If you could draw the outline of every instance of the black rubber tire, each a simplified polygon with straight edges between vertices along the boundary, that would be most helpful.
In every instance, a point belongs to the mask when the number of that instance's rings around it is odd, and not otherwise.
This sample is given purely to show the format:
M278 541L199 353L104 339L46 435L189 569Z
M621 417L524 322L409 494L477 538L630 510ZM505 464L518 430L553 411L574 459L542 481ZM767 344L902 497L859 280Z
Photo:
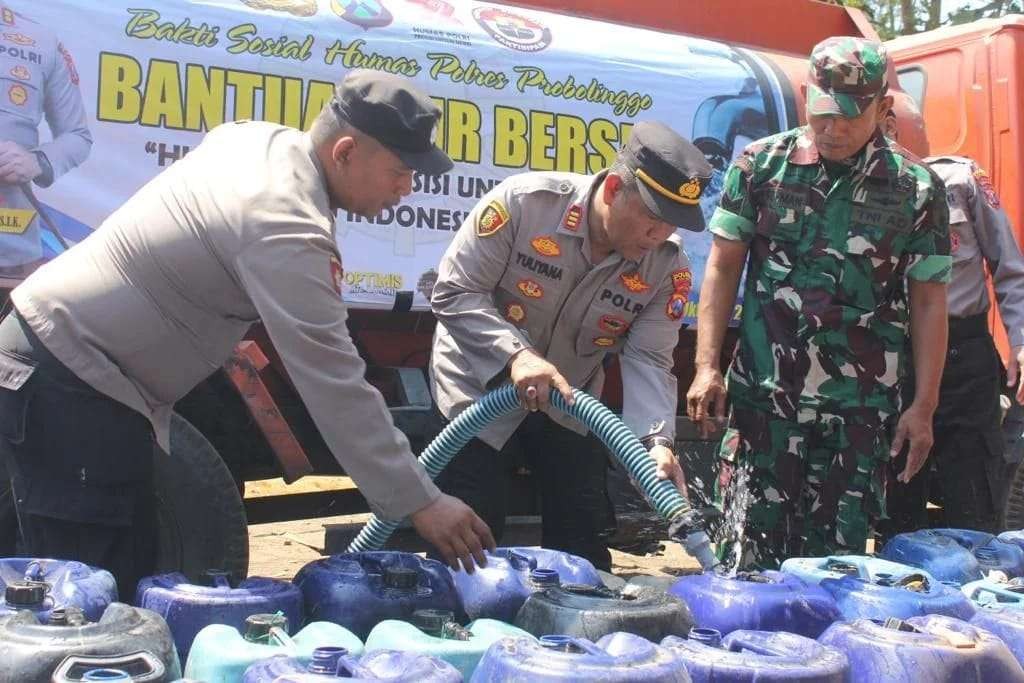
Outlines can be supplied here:
M248 575L248 532L244 507L236 484L227 466L207 439L185 419L175 413L171 422L171 457L157 454L154 469L156 483L159 529L157 571L181 571L195 580L208 568L223 569L240 578Z
M248 534L244 507L236 484L228 468L208 440L185 419L175 414L171 422L171 455L157 454L154 467L159 530L157 572L182 571L194 579L210 568L225 569L240 579L248 574ZM4 469L0 475L0 557L16 555L17 523L8 479Z
M1008 488L1007 499L1004 508L1003 529L1016 530L1024 529L1024 466L1017 466Z

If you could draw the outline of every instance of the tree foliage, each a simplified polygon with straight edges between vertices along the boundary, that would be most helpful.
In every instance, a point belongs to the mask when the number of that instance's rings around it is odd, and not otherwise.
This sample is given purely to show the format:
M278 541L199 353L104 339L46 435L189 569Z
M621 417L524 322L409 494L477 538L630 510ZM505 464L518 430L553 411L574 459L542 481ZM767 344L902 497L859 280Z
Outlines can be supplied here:
M866 13L880 35L884 39L921 32L945 26L962 24L985 18L993 18L1024 11L1024 0L989 0L985 2L971 2L960 0L961 4L952 12L942 13L943 0L839 0L840 4L861 9Z

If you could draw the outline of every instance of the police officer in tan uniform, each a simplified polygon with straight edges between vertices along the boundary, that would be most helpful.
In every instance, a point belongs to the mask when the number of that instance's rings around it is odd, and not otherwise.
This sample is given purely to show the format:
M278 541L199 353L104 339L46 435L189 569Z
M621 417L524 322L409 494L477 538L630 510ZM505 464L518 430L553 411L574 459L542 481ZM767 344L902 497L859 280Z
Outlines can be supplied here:
M887 535L928 527L927 505L929 483L939 485L942 494L943 526L998 531L1008 485L1018 464L1007 456L1001 424L1000 399L1003 367L989 330L990 302L986 271L990 273L998 307L1011 346L1005 386L1020 401L1024 400L1024 377L1020 376L1024 353L1024 258L1016 241L1013 228L987 173L975 161L964 157L942 155L924 159L945 184L949 208L950 242L953 270L947 293L949 314L949 340L934 424L935 441L930 455L937 477L917 477L906 484L893 483L889 514L891 521L882 528ZM894 115L886 119L883 132L892 139L900 140L902 122Z
M93 143L79 86L79 77L70 52L48 28L0 4L0 279L20 280L37 267L43 257L40 219L31 196L33 183L40 187L48 187L60 176L82 163L88 155ZM40 143L39 124L45 118L52 134L51 140Z
M9 457L19 516L30 555L81 560L114 570L124 595L131 596L134 581L152 569L152 441L167 452L169 423L174 403L222 365L253 323L262 322L323 438L378 515L394 520L410 515L415 528L457 569L459 557L468 569L494 543L485 524L461 501L442 495L413 457L406 438L394 427L382 397L364 381L365 367L349 337L341 294L342 266L333 231L338 209L373 217L411 192L412 171L436 174L450 170L452 161L430 141L441 111L426 96L401 77L353 70L340 85L308 133L264 122L234 122L213 129L196 149L148 183L84 241L43 266L11 293L16 312L0 323L0 445Z
M512 460L497 455L511 438L529 453L542 495L543 545L583 556L603 570L611 569L607 540L616 523L606 490L607 452L581 424L549 405L549 391L559 391L569 400L573 385L600 397L606 361L611 354L619 355L624 385L623 418L658 460L659 473L684 490L683 474L672 452L677 396L672 356L693 277L676 226L699 231L704 227L699 200L712 172L700 151L663 124L644 122L634 126L631 138L608 171L592 176L563 173L528 173L508 178L482 199L464 222L442 260L430 303L438 320L430 369L432 386L441 414L449 420L499 383L509 380L517 387L524 408L493 423L461 451L436 481L442 489L467 501L501 537L506 511L506 485Z

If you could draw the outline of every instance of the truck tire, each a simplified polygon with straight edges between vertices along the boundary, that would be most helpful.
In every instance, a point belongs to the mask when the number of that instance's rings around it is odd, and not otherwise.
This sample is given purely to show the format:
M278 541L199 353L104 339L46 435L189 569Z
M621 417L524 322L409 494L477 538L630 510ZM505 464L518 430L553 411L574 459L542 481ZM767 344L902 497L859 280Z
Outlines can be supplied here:
M1002 527L1011 530L1017 530L1024 529L1024 466L1017 466L1009 485L1006 503L1004 507L1004 517Z
M175 414L171 422L171 455L156 454L154 466L159 532L156 572L182 571L194 579L207 569L223 569L242 579L248 573L248 538L245 512L238 488L229 470L209 441L186 420ZM0 558L17 555L17 521L6 471L0 461Z

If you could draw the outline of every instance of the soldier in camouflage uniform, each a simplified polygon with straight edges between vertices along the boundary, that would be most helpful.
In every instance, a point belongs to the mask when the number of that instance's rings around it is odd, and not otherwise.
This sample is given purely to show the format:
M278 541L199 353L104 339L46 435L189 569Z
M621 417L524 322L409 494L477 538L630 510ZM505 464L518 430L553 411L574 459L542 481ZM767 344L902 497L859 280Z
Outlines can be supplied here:
M806 91L809 125L751 143L728 170L720 205L709 225L715 237L708 261L698 320L697 374L688 394L688 412L707 432L711 417L723 417L726 392L734 410L721 450L719 483L726 515L744 535L739 566L772 568L787 556L863 551L871 523L885 515L883 474L890 455L909 442L909 462L899 478L908 480L919 470L931 445L931 419L936 403L946 337L946 284L950 275L948 215L943 184L919 159L888 143L877 128L893 101L886 93L887 57L879 44L856 38L831 38L814 47ZM716 364L744 263L748 269L740 339L726 386ZM913 358L917 371L917 400L900 416L891 445L889 436L898 411L899 383L907 368L908 326L913 332ZM742 468L748 491L729 485L737 468Z

